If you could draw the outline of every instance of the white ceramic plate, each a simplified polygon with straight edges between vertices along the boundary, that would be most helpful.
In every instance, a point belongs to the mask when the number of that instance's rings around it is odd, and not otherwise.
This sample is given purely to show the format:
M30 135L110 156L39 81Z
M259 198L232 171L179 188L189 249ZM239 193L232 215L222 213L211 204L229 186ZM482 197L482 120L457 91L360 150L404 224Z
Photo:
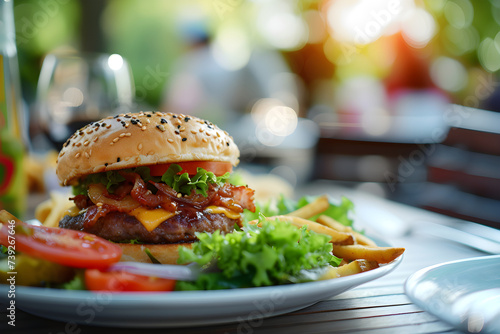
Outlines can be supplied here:
M354 287L385 275L397 267L402 260L402 256L391 263L370 271L350 276L330 280L277 286L242 289L207 291L188 291L164 293L94 293L87 291L73 291L31 287L16 287L15 306L32 314L50 319L80 324L123 327L174 327L204 325L237 322L252 322L263 318L286 313L303 308L341 293ZM6 298L8 287L0 284L0 298Z
M500 333L500 255L495 255L468 259L450 262L423 269L410 276L405 285L406 294L418 306L463 331L475 333Z

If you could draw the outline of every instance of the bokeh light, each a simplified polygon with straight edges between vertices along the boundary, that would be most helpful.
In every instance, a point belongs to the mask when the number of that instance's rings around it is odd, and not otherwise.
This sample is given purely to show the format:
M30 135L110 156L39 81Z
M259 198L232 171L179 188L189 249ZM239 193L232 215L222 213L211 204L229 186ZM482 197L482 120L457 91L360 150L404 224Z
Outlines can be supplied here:
M500 33L493 39L488 37L483 40L480 44L478 50L478 54L479 60L481 64L487 71L494 72L500 70L500 43L499 45L500 40L498 37Z
M445 16L450 25L457 29L461 29L466 28L471 25L474 15L474 8L469 0L450 0L445 3L444 12Z
M123 57L117 54L113 54L108 57L108 65L111 69L116 71L121 69L124 63Z
M241 27L234 25L229 25L229 24L222 27L217 34L214 43L211 45L214 58L221 67L227 70L234 71L242 68L247 65L250 58L251 51L247 35L244 32Z
M278 49L297 49L304 45L309 35L307 25L299 14L294 12L294 7L293 2L278 0L280 1L267 1L261 4L256 26L259 30L264 40L272 46Z
M421 8L417 8L403 21L402 25L403 35L407 43L413 47L417 48L421 48L427 45L434 36L436 32L436 24L434 19L430 13L425 10Z
M457 92L466 87L468 80L468 75L466 70L464 66L459 62L451 58L445 57L439 57L432 62L430 71L431 77L435 84L439 87L447 91L452 92Z

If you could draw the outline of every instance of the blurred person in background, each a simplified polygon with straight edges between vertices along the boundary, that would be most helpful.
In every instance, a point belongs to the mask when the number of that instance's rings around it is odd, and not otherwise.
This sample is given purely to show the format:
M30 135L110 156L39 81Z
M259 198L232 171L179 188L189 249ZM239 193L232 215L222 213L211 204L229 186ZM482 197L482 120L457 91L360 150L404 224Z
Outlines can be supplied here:
M250 50L243 45L238 48L238 35L228 36L235 47L236 54L232 54L232 59L228 59L228 53L210 34L208 20L203 13L192 8L185 8L181 13L177 22L179 32L186 44L186 49L184 53L172 67L173 71L165 87L161 107L163 111L179 112L196 116L209 120L226 128L238 122L241 116L249 111L256 101L263 98L276 98L280 100L286 105L291 104L296 109L296 100L287 101L287 98L300 96L299 88L295 80L274 80L280 75L292 72L283 57L277 50L261 48Z

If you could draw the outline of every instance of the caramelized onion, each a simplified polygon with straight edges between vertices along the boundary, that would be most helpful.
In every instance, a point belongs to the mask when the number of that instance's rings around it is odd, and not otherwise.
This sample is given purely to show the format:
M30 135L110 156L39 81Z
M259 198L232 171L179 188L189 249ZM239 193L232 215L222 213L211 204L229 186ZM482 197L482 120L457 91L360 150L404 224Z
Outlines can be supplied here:
M88 195L91 200L94 204L100 203L108 205L117 208L117 211L127 212L132 210L140 206L141 204L129 195L124 196L121 200L113 199L104 195L107 193L106 187L102 184L93 184L89 185L88 191Z

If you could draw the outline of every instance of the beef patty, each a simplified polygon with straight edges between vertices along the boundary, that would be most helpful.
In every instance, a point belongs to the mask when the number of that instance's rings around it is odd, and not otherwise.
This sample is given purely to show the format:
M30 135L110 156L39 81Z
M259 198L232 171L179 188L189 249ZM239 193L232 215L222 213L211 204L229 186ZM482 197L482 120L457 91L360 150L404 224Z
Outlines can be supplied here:
M136 239L139 243L147 243L156 244L186 242L196 241L195 232L213 232L218 229L223 233L229 233L233 231L235 224L240 221L228 218L223 214L213 214L193 210L192 212L182 212L166 220L156 227L153 231L149 232L135 217L122 212L114 211L109 213L105 216L100 218L90 227L85 227L85 214L81 214L76 216L66 216L59 222L59 227L69 229L83 231L91 233L114 242L129 242Z

